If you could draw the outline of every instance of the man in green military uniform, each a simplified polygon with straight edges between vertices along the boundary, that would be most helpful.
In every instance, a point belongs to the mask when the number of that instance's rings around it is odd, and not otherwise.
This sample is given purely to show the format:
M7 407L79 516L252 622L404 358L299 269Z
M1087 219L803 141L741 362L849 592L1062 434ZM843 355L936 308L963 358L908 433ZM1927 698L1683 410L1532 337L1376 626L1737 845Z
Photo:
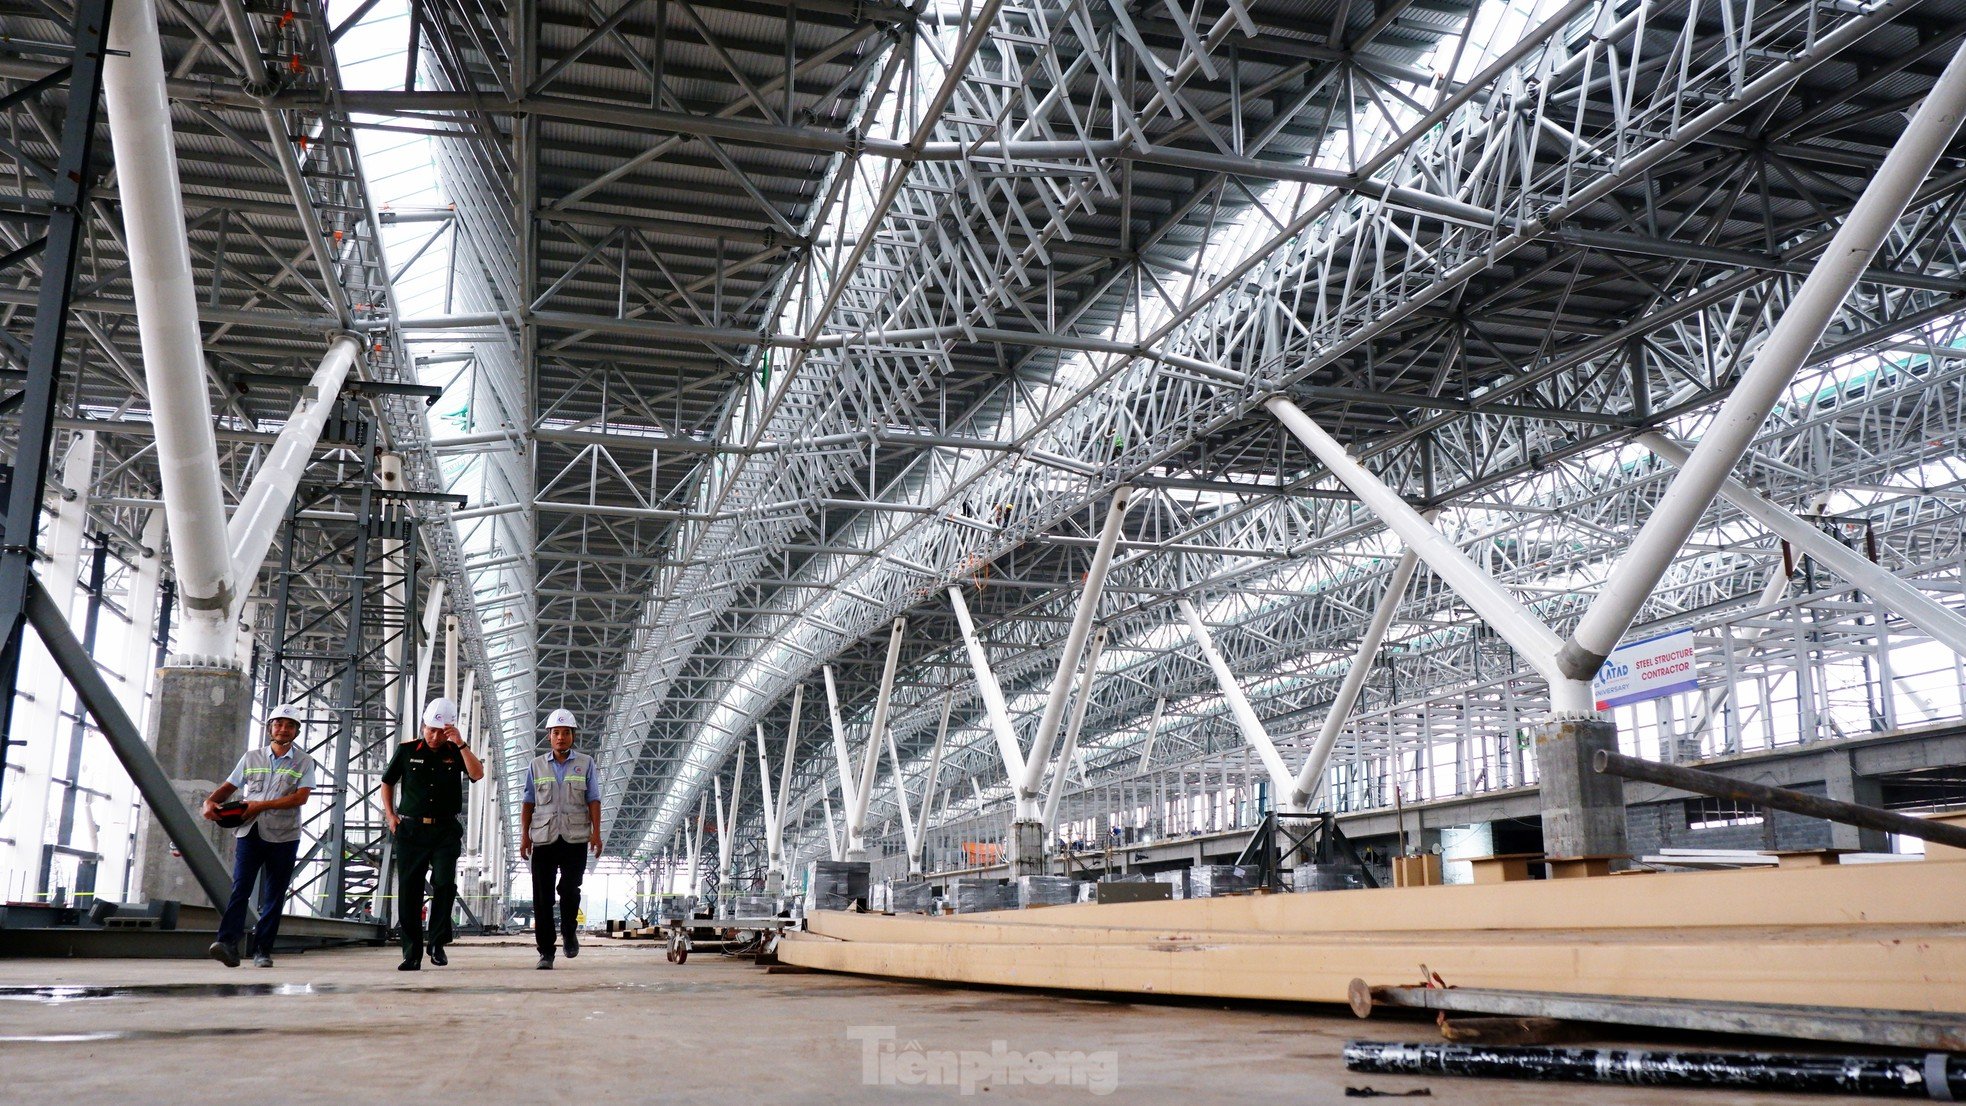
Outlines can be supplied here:
M395 839L397 893L403 960L398 970L413 971L421 969L425 943L423 904L427 872L431 890L429 948L432 963L441 967L448 962L443 946L452 940L451 914L456 895L456 864L461 851L463 834L464 783L483 779L484 766L457 729L458 708L449 698L437 698L424 707L422 739L399 746L383 776L380 789L385 819ZM402 787L400 806L395 791Z

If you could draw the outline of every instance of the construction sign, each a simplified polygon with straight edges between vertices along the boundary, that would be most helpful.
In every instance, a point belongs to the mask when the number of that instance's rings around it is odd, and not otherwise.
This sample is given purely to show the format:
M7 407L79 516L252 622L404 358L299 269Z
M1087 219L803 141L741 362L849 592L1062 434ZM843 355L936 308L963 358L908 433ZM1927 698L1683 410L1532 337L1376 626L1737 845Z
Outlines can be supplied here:
M1697 689L1694 635L1690 629L1683 629L1620 645L1602 664L1593 682L1593 691L1597 710L1603 710Z

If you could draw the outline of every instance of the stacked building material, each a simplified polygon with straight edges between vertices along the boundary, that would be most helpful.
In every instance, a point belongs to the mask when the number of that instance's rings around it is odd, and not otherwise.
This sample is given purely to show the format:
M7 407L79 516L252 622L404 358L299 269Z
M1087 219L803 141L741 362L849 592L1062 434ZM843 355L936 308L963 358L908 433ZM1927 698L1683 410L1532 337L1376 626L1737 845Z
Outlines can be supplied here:
M1927 1014L1966 1014L1966 860L1930 858L1916 862L1600 876L1498 883L1066 906L977 917L929 918L826 915L779 947L782 961L804 967L917 980L1267 1000L1351 1002L1356 989L1411 986L1419 963L1455 987L1530 995L1652 1000L1636 1005L1653 1010L1716 1002L1837 1008L1885 1023L1912 1025Z
M998 879L982 877L959 877L953 883L950 894L957 914L1016 909L1018 904L1016 887Z
M1071 877L1052 875L1027 875L1016 878L1015 887L1017 908L1064 905L1072 903L1076 896L1076 883Z
M806 908L808 913L827 910L850 910L867 904L870 890L870 865L866 862L817 860L810 864L808 870Z
M1259 884L1254 870L1243 866L1229 865L1199 865L1187 871L1186 898L1205 898L1253 892Z
M1362 867L1349 863L1335 863L1321 864L1307 863L1298 865L1291 873L1291 889L1297 892L1309 892L1359 889L1365 886Z
M895 913L930 913L934 899L934 886L924 881L889 881L887 909Z

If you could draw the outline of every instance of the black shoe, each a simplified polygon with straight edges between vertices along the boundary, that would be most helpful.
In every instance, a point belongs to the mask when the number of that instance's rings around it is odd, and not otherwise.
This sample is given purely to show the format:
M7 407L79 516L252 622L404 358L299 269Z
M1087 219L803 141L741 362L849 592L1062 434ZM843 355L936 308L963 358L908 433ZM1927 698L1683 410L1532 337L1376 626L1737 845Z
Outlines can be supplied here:
M210 946L208 951L212 958L220 962L229 968L237 968L240 963L240 955L236 945L221 941L215 941Z
M417 971L421 969L421 957L406 957L398 966L398 971Z
M444 966L448 964L448 958L442 946L438 945L433 945L429 951L429 958L432 964L436 966Z
M572 958L577 957L579 950L579 943L576 935L567 935L564 939L563 947L565 954L568 958Z
M540 956L536 964L536 970L552 970L554 965L554 957L549 953Z

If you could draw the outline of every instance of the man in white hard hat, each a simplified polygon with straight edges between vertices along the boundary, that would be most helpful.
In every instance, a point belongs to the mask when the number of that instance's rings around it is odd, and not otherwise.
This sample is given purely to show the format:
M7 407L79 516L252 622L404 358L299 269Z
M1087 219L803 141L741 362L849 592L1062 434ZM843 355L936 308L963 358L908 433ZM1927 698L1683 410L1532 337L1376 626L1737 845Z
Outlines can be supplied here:
M429 953L432 964L442 966L449 962L443 947L453 939L451 915L456 896L456 867L463 841L464 784L482 779L485 767L457 728L458 710L454 701L441 697L430 701L423 710L421 739L399 746L384 773L380 790L385 819L395 841L397 905L403 955L399 970L420 970L426 945L422 912L427 874L430 887ZM399 805L395 789L403 788Z
M531 862L534 923L538 956L537 969L552 969L555 953L553 921L556 876L562 943L568 958L577 956L580 889L589 850L597 858L602 850L599 772L592 755L572 750L578 725L570 710L556 709L545 722L551 751L533 759L523 795L521 854Z
M232 886L210 954L228 967L238 967L248 905L256 880L261 884L258 916L253 932L252 952L256 967L272 967L271 955L300 840L300 811L315 785L316 767L310 756L294 746L302 725L301 712L292 705L278 705L267 715L268 747L248 750L228 777L203 803L203 817L237 831ZM242 794L243 802L227 802L237 792Z

